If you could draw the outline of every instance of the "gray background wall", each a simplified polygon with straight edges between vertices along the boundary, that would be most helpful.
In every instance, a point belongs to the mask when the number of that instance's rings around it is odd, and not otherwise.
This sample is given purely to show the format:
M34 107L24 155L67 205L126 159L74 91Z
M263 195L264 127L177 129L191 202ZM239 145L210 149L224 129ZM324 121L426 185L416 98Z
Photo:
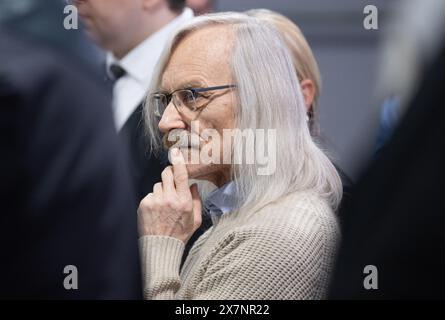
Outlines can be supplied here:
M220 0L215 2L215 11L242 11L254 8L266 8L277 11L287 16L297 23L307 38L313 50L320 67L322 78L322 91L320 101L320 119L323 136L326 141L326 146L338 165L349 174L352 178L356 178L364 162L372 156L376 135L380 102L375 93L380 55L380 45L386 30L386 23L392 12L397 0L371 0L367 1L359 0ZM379 15L379 30L365 30L363 26L363 9L368 3L377 6Z

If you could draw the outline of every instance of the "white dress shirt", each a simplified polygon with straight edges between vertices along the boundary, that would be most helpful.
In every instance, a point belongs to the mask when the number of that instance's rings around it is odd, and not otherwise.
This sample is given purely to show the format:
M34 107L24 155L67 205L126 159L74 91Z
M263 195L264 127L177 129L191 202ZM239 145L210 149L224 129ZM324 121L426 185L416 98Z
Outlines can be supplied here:
M208 194L204 202L204 207L206 212L207 212L212 216L214 215L219 216L230 213L238 208L237 206L239 203L240 198L236 192L236 186L234 181L230 181L221 187L214 190Z
M116 127L118 131L121 130L127 120L143 100L146 94L150 84L152 74L164 47L169 38L173 32L187 21L193 18L193 11L186 7L181 14L161 29L147 38L120 60L116 59L112 53L107 53L107 73L111 64L117 63L125 69L126 74L117 80L113 89L113 110Z

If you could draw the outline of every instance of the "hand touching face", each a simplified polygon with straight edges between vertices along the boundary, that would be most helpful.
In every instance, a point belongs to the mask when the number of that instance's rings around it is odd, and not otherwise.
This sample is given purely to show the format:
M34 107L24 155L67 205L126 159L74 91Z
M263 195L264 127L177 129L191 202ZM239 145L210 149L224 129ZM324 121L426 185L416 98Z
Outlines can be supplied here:
M153 193L148 194L141 202L138 211L138 223L140 236L150 235L165 236L173 237L186 243L201 224L201 212L202 206L196 183L189 188L189 179L184 159L181 152L176 148L171 149L171 158L172 166L167 167L162 173L162 182L155 184L153 189Z

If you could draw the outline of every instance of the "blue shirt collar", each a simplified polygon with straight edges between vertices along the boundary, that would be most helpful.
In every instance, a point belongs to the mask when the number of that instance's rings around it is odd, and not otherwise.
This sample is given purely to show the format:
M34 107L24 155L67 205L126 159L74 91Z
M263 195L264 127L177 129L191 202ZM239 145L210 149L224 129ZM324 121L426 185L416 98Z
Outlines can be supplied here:
M235 183L232 181L227 183L221 187L211 192L206 198L204 202L204 207L207 212L212 216L220 216L231 212L237 209L238 199L236 191Z

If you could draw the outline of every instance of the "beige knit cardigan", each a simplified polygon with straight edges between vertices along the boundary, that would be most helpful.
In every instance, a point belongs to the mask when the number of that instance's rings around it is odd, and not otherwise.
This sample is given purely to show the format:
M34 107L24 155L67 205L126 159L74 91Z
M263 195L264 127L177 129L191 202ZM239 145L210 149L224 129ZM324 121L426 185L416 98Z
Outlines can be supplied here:
M320 299L325 298L336 251L340 237L337 218L327 202L313 192L295 192L254 212L242 212L225 214L218 219L210 229L199 238L192 248L180 273L180 264L185 244L177 239L165 236L145 236L140 238L140 244L144 294L145 299Z

